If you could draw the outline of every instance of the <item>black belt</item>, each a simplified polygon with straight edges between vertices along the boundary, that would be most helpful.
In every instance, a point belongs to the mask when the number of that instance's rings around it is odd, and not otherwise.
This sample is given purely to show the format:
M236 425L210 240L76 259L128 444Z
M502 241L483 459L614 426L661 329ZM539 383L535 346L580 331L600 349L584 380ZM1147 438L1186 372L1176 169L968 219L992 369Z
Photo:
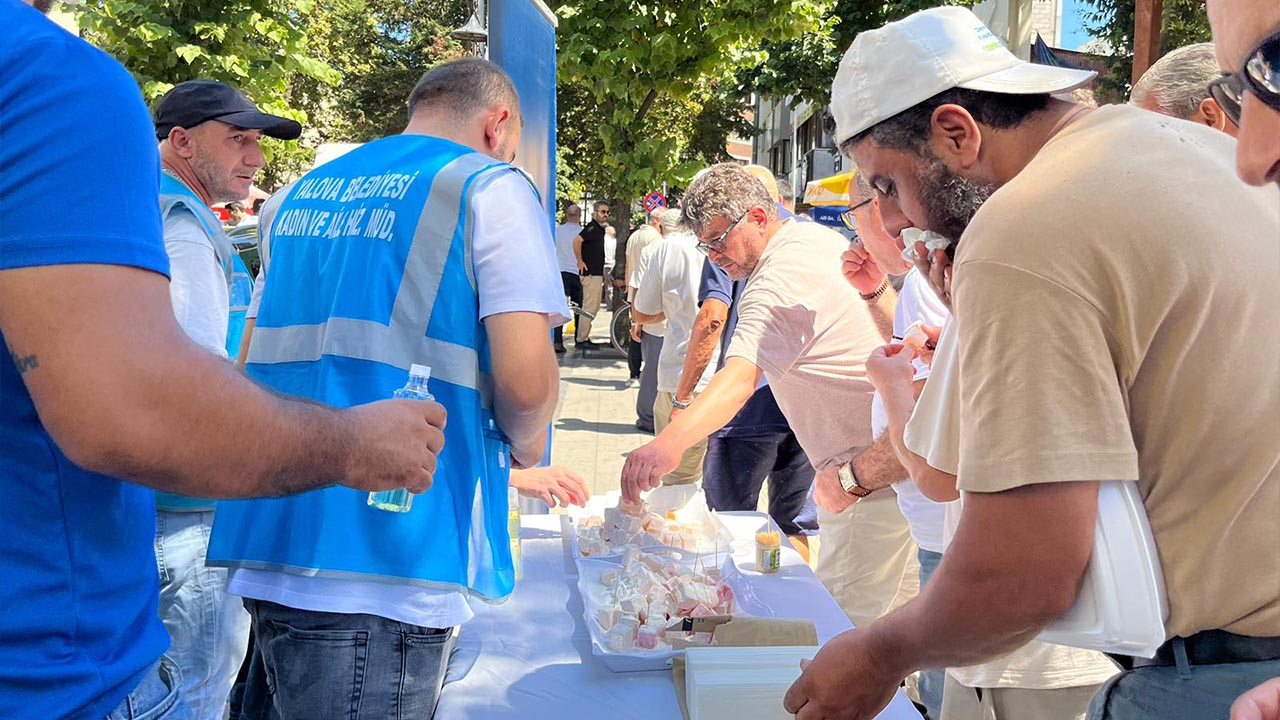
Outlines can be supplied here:
M1190 636L1171 639L1158 648L1152 659L1109 654L1111 658L1126 670L1149 666L1174 666L1178 664L1176 646L1180 640L1185 651L1189 665L1205 665L1256 662L1280 659L1280 637L1254 637L1240 635L1220 630L1207 630Z

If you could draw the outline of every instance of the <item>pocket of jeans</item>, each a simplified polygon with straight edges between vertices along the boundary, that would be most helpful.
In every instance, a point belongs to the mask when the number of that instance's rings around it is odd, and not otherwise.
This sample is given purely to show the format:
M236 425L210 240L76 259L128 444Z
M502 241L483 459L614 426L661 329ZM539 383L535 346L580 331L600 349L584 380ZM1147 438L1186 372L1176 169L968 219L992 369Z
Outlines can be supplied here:
M452 628L440 629L431 629L424 632L403 632L404 672L400 702L402 717L415 718L431 717L434 712L445 675L453 642Z
M268 666L268 688L275 697L275 706L283 720L326 718L357 718L367 663L369 632L353 630L302 630L277 621L269 621L271 632L269 638L259 638L263 643L263 657Z

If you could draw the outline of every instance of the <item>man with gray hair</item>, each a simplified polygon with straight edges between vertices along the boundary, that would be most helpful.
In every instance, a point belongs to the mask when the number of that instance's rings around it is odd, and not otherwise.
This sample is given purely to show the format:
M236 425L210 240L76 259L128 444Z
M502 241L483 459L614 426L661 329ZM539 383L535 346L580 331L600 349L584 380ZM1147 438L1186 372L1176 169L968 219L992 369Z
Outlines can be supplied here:
M512 165L522 126L516 89L501 68L477 58L441 64L424 74L410 96L406 131L364 145L311 171L290 189L271 228L271 264L245 372L270 388L338 406L393 395L412 371L449 412L435 487L387 509L367 494L329 488L295 498L220 504L209 543L209 563L232 568L228 591L242 597L253 619L255 643L244 699L245 717L327 718L359 706L361 717L432 717L450 654L455 628L472 618L470 598L499 602L514 590L515 573L506 523L485 523L482 518L506 517L510 470L537 465L546 446L546 432L557 400L558 370L548 331L568 318L547 218L529 179Z
M665 322L665 331L657 364L657 392L653 407L654 427L659 434L669 425L673 409L683 409L687 404L677 402L675 396L688 350L697 313L697 297L703 257L698 251L696 240L681 222L681 210L667 208L658 216L663 238L641 252L641 277L632 308L636 321L642 323ZM683 449L677 463L666 469L660 479L662 484L671 485L693 484L701 478L706 446L706 438ZM702 390L711 375L708 371L694 392Z
M697 247L736 281L750 279L739 301L738 322L723 365L703 392L656 439L628 456L621 481L628 500L659 484L661 476L676 465L681 454L735 418L765 376L781 409L817 473L814 483L822 545L817 574L857 626L863 626L911 596L918 581L912 559L916 550L891 490L872 493L859 483L901 470L888 444L870 453L872 388L865 371L864 357L885 342L871 311L891 317L895 300L884 277L869 289L858 290L842 276L840 257L849 244L841 235L820 225L781 219L776 204L760 181L735 163L715 165L689 188L682 202L683 218L700 239Z
M1134 86L1131 95L1131 103L1146 110L1212 127L1234 137L1239 130L1232 117L1239 117L1239 107L1232 102L1229 97L1223 96L1223 101L1229 105L1226 109L1210 94L1209 85L1221 75L1213 43L1199 43L1179 48L1166 55L1148 69Z

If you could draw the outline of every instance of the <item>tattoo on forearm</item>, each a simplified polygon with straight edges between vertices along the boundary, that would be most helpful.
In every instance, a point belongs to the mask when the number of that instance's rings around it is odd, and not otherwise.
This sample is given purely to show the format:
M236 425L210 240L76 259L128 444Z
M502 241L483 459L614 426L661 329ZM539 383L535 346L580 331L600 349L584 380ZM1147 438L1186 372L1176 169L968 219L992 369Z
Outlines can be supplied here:
M11 350L10 355L19 375L24 375L27 371L39 368L39 361L37 355L23 355L19 352L15 350Z

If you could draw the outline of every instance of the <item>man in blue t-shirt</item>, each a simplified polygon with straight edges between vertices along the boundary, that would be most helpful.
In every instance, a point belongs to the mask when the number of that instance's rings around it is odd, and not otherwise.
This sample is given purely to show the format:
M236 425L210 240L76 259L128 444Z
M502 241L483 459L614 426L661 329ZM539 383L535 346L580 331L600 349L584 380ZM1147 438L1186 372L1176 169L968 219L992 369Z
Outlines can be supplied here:
M442 441L443 409L431 402L393 401L339 411L262 392L224 361L189 341L173 317L158 200L159 167L151 122L135 81L120 65L17 0L0 0L0 228L0 458L0 671L0 717L10 720L146 717L162 720L188 716L185 704L174 699L175 672L161 657L169 641L158 614L153 492L147 487L215 498L286 494L341 483L365 490L428 487Z

